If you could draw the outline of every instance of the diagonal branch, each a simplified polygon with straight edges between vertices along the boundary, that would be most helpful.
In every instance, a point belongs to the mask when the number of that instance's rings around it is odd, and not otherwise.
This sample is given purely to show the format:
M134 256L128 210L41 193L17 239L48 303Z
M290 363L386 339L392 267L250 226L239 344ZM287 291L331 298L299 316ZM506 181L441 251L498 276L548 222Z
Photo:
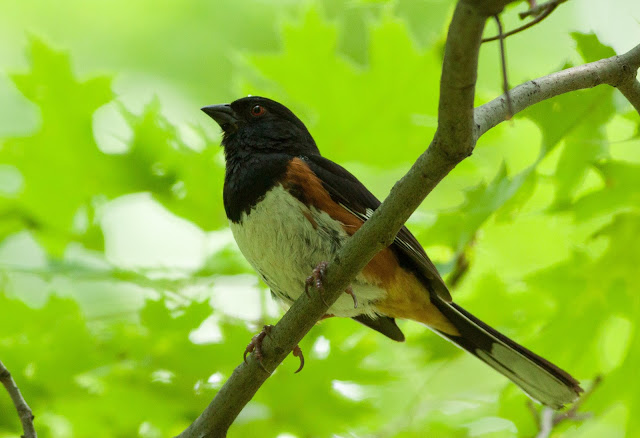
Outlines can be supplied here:
M23 397L16 383L12 377L9 371L0 360L0 381L4 386L9 394L17 410L22 426L24 434L23 438L38 438L33 424L34 417L30 408Z

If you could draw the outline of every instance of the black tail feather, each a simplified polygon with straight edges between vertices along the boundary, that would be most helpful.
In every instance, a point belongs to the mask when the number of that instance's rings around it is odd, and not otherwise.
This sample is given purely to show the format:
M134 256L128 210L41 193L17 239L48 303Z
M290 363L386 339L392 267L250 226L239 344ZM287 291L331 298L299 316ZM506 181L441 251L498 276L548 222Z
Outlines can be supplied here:
M443 336L480 359L514 382L533 398L548 406L558 409L575 400L583 390L576 379L560 368L510 339L481 321L456 304L435 298L432 302L458 330L461 336L454 336L444 333L438 332Z

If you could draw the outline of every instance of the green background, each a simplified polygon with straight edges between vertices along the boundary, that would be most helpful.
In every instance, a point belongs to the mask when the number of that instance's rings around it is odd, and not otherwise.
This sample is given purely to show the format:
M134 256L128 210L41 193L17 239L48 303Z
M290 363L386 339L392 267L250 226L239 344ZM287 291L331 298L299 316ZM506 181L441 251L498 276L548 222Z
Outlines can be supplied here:
M199 414L240 361L245 344L264 322L275 322L282 313L237 250L226 224L221 198L224 165L218 128L198 108L249 94L269 96L288 105L306 122L324 155L346 166L382 199L427 145L435 130L441 57L453 2L441 0L353 1L192 0L171 2L0 0L0 358L12 372L35 413L40 437L162 437L179 433ZM640 296L640 148L638 115L613 88L600 87L543 102L483 136L472 157L460 164L430 195L408 223L445 277L463 255L470 266L452 291L456 301L498 329L570 371L587 386L600 373L605 379L581 409L593 414L588 420L559 425L555 437L640 436L640 381ZM537 429L525 395L498 374L413 322L400 322L408 342L397 344L348 320L330 320L316 326L300 345L308 358L304 372L294 375L298 359L288 358L245 409L230 431L229 437L507 437L535 435ZM570 66L624 52L640 41L640 10L636 0L609 2L586 1L565 3L543 23L506 41L511 85ZM501 94L498 46L494 43L482 46L477 97L478 105ZM18 437L20 426L8 396L0 390L0 437ZM518 27L522 3L504 15L506 28ZM495 24L488 23L486 35L495 34Z

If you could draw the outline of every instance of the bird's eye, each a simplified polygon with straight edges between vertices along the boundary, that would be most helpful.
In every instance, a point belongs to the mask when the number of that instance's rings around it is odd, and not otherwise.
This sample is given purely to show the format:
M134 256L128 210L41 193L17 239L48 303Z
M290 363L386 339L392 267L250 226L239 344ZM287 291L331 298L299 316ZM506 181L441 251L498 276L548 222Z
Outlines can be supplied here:
M251 108L251 115L255 117L258 117L263 115L266 113L266 109L262 106L260 105L256 105Z

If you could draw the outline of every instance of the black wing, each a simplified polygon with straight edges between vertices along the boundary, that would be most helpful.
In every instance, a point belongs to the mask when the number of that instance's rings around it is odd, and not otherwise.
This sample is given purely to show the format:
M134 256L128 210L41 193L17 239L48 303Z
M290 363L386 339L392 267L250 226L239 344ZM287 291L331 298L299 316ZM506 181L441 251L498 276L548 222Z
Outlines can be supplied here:
M341 166L319 155L313 155L303 158L322 182L324 187L329 193L331 198L353 214L366 221L381 203L358 179ZM431 261L420 244L407 228L403 226L398 233L391 247L399 258L400 263L416 272L426 284L429 290L444 300L450 302L452 299L447 287Z

